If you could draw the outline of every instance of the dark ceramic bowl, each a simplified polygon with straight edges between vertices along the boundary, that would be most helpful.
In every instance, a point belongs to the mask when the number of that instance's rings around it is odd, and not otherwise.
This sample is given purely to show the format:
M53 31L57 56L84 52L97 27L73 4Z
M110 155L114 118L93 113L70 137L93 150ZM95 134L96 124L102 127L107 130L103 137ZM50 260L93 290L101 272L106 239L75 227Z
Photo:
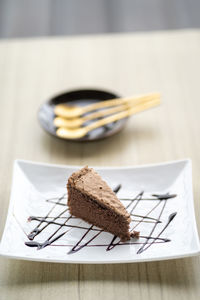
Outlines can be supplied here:
M119 95L106 91L100 90L84 89L82 90L76 90L67 92L56 96L51 99L43 104L40 108L38 113L38 117L40 124L44 130L54 136L58 137L56 133L56 128L53 123L54 117L55 117L54 113L54 109L55 105L63 103L74 105L82 106L94 103L95 102L108 100L120 97ZM122 129L126 122L127 118L120 120L101 127L94 130L88 133L87 135L80 139L67 139L67 140L84 142L85 141L91 141L100 139L108 137L118 132Z

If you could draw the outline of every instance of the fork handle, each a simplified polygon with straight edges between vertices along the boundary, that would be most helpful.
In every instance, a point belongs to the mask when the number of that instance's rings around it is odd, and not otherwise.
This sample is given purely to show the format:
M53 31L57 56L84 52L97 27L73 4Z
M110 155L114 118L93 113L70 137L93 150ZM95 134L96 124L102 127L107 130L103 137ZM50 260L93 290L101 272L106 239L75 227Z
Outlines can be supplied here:
M135 104L135 105L140 103L140 101L145 100L151 100L155 98L159 98L161 94L157 93L152 93L150 94L149 94L141 96L130 97L122 98L118 98L110 100L103 101L88 105L84 107L82 107L82 113L90 112L91 111L102 108L107 107L121 105L129 103L131 104Z
M158 105L160 104L160 99L158 98L151 101L140 104L131 108L128 108L127 110L116 114L105 118L90 124L84 128L88 131L86 132L88 132L97 128L101 127L105 125L119 120L130 116L137 113L145 110Z

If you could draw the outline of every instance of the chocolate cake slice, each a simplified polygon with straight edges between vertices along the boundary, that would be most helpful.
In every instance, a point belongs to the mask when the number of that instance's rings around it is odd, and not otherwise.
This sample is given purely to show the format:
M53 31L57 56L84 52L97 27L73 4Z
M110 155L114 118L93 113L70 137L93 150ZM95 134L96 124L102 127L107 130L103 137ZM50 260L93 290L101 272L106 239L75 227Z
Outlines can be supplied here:
M69 177L67 185L68 193L68 203L69 209L71 214L82 219L87 222L92 224L104 230L120 237L121 241L126 241L130 239L131 235L129 231L129 225L131 220L130 215L112 190L107 184L92 168L85 167L80 170L74 173Z

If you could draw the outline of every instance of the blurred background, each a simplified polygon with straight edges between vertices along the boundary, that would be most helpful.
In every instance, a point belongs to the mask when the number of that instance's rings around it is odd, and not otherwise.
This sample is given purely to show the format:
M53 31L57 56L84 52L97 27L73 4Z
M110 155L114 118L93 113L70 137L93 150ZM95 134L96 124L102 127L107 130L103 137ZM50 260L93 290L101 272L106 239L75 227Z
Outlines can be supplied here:
M187 28L196 28L200 27L200 0L105 0L13 0L0 0L0 38L30 37L39 36L70 35L90 34L116 32L146 31L157 30L163 30Z

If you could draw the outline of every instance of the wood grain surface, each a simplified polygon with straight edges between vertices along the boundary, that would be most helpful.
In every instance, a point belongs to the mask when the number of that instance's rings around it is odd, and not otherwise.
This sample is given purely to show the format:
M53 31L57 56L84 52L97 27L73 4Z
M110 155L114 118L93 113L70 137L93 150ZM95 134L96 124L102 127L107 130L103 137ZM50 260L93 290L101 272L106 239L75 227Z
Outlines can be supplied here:
M0 45L0 136L1 145L0 166L0 237L3 231L9 203L13 161L17 158L59 164L105 166L126 166L186 158L190 157L193 162L193 175L195 206L198 228L200 227L199 216L200 204L200 124L199 120L200 108L199 94L200 46L200 30L178 31L150 33L60 38L17 40L1 40ZM114 265L78 265L32 262L12 260L0 257L0 300L29 299L148 299L197 299L200 293L200 257L158 262ZM87 87L107 89L118 93L123 96L159 91L163 97L161 106L133 117L122 132L106 140L84 144L65 141L53 138L42 130L37 121L37 112L40 105L51 96L66 90Z

